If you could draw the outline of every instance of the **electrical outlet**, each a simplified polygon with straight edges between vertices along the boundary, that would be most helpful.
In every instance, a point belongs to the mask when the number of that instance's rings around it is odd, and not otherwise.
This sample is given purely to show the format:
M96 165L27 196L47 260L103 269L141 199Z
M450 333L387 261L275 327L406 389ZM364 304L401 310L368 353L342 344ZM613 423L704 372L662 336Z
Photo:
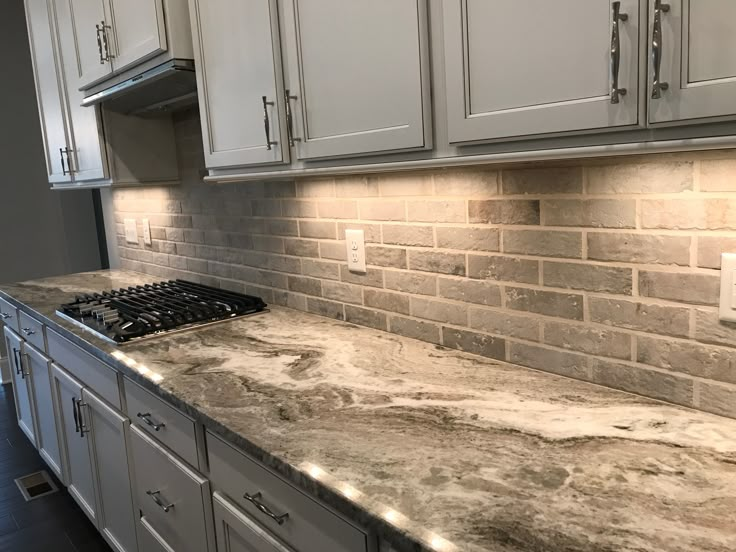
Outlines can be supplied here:
M148 219L142 219L144 245L152 245L152 241L150 225Z
M138 243L138 237L136 219L124 219L125 237L127 243Z
M345 233L347 254L348 268L350 272L362 273L366 273L366 262L364 236L364 230L346 229Z
M720 291L719 314L720 320L736 322L736 254L732 253L723 253L721 257L721 282Z

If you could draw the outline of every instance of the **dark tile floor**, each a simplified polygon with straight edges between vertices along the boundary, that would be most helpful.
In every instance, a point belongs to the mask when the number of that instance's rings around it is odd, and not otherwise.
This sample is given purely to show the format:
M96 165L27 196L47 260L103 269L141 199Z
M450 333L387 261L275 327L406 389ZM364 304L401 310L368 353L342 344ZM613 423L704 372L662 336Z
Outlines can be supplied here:
M95 528L58 481L59 492L26 503L13 479L47 468L44 462L17 425L11 385L0 385L0 552L112 552Z

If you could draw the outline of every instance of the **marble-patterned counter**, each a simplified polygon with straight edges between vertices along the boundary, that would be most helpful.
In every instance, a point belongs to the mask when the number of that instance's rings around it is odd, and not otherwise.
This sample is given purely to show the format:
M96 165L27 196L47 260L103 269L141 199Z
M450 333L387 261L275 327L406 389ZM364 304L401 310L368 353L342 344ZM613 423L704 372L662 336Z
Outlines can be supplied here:
M0 295L49 322L49 326L204 422L208 426L359 523L371 527L401 550L496 552L732 552L736 547L736 420L730 420L328 319L277 307L264 314L118 347L109 345L54 315L55 308L78 293L111 289L153 280L136 272L99 272L0 286Z

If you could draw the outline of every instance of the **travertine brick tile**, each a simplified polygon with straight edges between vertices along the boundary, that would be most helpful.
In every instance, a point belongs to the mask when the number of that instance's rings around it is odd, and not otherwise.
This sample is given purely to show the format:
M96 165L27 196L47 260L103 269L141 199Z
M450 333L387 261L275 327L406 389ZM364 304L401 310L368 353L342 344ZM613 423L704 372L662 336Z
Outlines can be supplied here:
M501 306L501 287L492 282L454 278L439 278L439 296L443 298L469 303L478 304L489 306Z
M543 261L543 278L545 286L610 293L625 295L632 295L632 269L623 267L616 267L587 264Z
M358 201L359 211L359 218L363 220L396 221L406 221L406 206L405 201L401 200L369 199L364 199Z
M539 225L540 221L540 204L539 200L470 200L468 203L468 218L470 223L483 223L517 225Z
M372 265L405 269L407 266L407 253L405 249L394 247L372 246L366 246L366 260L367 264Z
M443 327L442 332L444 346L466 352L500 360L505 360L505 340L501 338L455 328Z
M503 230L502 235L504 253L512 253L550 257L582 258L582 232L576 232L538 230Z
M413 222L452 223L461 223L466 222L466 205L465 201L459 200L407 200L408 221Z
M387 331L388 328L387 315L384 313L364 308L351 305L345 305L345 317L346 321L356 324L373 328L380 330Z
M581 295L529 289L510 286L505 288L506 307L510 309L563 318L578 320L583 320L583 299Z
M687 236L616 233L604 233L590 232L588 236L588 257L594 260L623 262L689 266L690 252L691 237Z
M410 313L414 317L456 325L466 326L468 318L467 307L452 303L411 296L410 301Z
M540 323L538 318L534 315L523 315L504 310L494 310L475 308L471 307L469 310L469 320L471 328L492 334L518 338L530 341L539 341L539 329Z
M495 252L499 251L499 230L495 228L461 227L445 227L441 226L436 228L437 236L437 247L442 248L475 251L482 251Z
M468 256L468 276L471 278L534 284L539 283L539 262L534 260L522 259L516 257L497 255L484 256L472 254Z
M410 311L409 296L401 294L374 289L364 289L364 303L366 306L388 311L409 315Z
M588 379L587 357L585 355L561 351L523 343L511 342L509 346L509 361L516 364L578 379Z
M720 289L720 276L713 274L660 272L648 271L639 271L639 292L641 296L658 298L686 303L708 305L718 305Z
M638 362L698 377L730 383L736 383L736 349L696 344L690 342L641 336L637 336Z
M440 343L440 329L438 325L430 322L425 322L397 316L391 316L389 320L389 328L392 333L425 341L438 344Z
M503 194L545 194L582 193L583 172L582 167L570 167L558 168L546 167L544 168L520 169L505 170L501 173Z
M693 164L689 162L664 162L662 163L632 164L624 163L601 166L592 166L586 167L587 182L587 190L588 194L657 193L676 193L693 190Z
M388 244L426 247L430 247L434 246L434 230L432 226L402 225L394 225L384 224L382 228L383 236L383 243Z
M391 271L389 270L384 273L386 289L421 295L436 295L437 285L437 277L431 274L400 271Z
M337 226L335 222L319 221L315 221L299 220L299 235L303 238L311 238L338 239Z
M718 230L736 230L736 199L713 198L713 199L664 200L660 199L642 201L642 227L655 229Z
M685 307L668 306L648 304L631 300L623 300L592 297L589 300L590 318L592 322L600 323L617 327L643 331L661 335L669 335L677 337L687 337L689 329L689 310Z
M596 199L594 200L542 200L541 205L544 225L551 226L597 227L608 228L636 228L636 200L618 200Z
M544 321L544 342L549 345L595 355L627 360L631 360L631 350L632 336L628 334L605 328L560 322Z
M412 250L408 252L409 268L413 270L463 276L465 275L465 255L463 254L433 252Z
M721 253L731 253L736 252L736 236L732 237L710 236L698 236L698 250L697 263L699 267L721 269Z
M631 365L591 358L592 381L606 386L658 399L665 399L674 403L688 406L692 405L693 397L693 380L676 376Z

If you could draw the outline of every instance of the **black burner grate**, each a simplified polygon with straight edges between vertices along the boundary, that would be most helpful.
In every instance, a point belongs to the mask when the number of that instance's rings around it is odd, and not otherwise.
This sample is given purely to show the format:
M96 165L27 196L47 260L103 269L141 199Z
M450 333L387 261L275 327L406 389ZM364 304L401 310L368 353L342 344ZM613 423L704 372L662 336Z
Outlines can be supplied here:
M132 339L157 333L256 313L264 310L267 306L259 297L242 294L182 280L174 280L140 286L129 287L114 291L77 296L74 302L63 305L60 312L94 330L119 343L126 342Z

